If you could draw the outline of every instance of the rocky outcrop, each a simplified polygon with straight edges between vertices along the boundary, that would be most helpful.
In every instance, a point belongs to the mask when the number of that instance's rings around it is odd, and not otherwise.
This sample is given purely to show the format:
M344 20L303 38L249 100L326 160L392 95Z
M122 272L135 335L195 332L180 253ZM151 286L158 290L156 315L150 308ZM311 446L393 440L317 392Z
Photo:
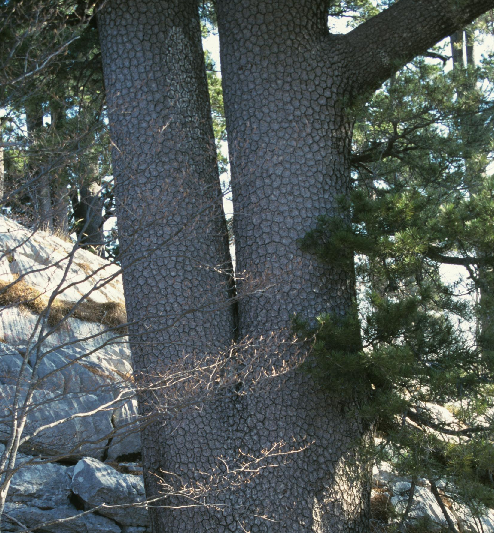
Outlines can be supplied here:
M23 455L19 457L20 468L13 478L9 498L2 520L2 531L15 532L27 527L41 527L42 531L53 533L147 533L149 525L146 508L135 504L144 502L144 490L142 476L121 473L112 467L92 458L84 458L74 466L69 467L58 464L41 463L33 457Z
M128 507L144 500L142 476L121 473L103 460L118 466L120 458L138 458L140 454L137 408L133 389L130 351L125 333L125 310L119 267L54 236L40 232L35 234L11 220L0 216L0 366L0 443L7 443L15 420L25 415L23 409L13 410L14 400L21 406L29 394L31 399L25 410L27 418L21 445L2 523L3 531L14 531L43 524L42 531L58 532L145 533L148 528L147 512L144 506Z
M149 527L149 521L146 508L135 504L145 502L145 496L142 478L135 475L118 473L115 469L92 458L83 458L73 469L71 488L73 493L80 497L88 508L99 508L99 514L113 520L121 526L134 526L138 524L143 527Z
M413 527L420 523L429 529L420 529L420 531L440 532L447 530L447 522L443 511L432 491L429 481L421 478L417 479L413 490L412 501L405 520L402 519L407 508L412 488L411 479L397 475L389 463L383 462L373 468L373 478L372 505L374 518L373 523L373 532L390 532L390 528L401 523L401 527L397 531L414 531ZM438 486L441 500L451 520L460 532L494 531L494 509L485 509L484 515L474 518L470 509L465 505L452 500L445 496L446 483L439 481ZM454 487L448 487L449 491L454 491ZM446 417L451 419L450 414Z
M115 460L121 455L138 454L140 450L139 435L128 425L138 420L135 405L129 399L133 395L131 379L132 371L128 342L115 318L115 308L125 317L123 293L118 266L58 238L41 232L35 234L11 220L0 216L0 303L5 305L0 311L0 414L0 440L7 438L12 421L8 415L8 409L16 392L36 387L24 435L36 434L23 445L23 451L73 459L88 455L101 459L108 456ZM123 434L115 435L115 423L125 427L129 437L123 440ZM48 424L52 427L39 431L41 427ZM109 310L113 321L109 320Z

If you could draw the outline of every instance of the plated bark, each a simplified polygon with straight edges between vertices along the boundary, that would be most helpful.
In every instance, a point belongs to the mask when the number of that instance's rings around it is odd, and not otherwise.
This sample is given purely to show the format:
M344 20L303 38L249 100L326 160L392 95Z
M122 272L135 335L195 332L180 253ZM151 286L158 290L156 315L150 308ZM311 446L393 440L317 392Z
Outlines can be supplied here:
M130 1L112 0L106 4L98 19L102 49L112 140L120 244L133 359L137 379L156 384L170 366L186 357L195 365L208 355L228 348L233 335L233 321L228 291L230 261L216 160L196 0L179 0L164 2L158 0ZM155 386L153 391L141 395L139 404L143 415L156 410L162 413L156 422L143 430L144 469L147 495L152 499L162 492L158 479L163 477L174 486L190 483L196 473L211 471L218 456L225 454L229 400L221 397L205 406L183 407L176 412L166 407L174 396L167 397ZM151 513L154 531L210 531L222 524L202 507L191 507L180 512L158 508L158 506L184 504L173 499L159 502Z
M302 252L296 242L315 226L319 215L349 217L338 205L345 204L350 188L350 154L352 135L352 107L405 63L447 35L457 26L493 6L493 1L479 0L460 4L446 0L402 0L345 36L328 34L326 0L216 0L235 215L234 226L237 271L247 279L270 279L273 289L254 295L245 294L239 283L239 314L240 334L265 339L272 331L289 330L294 313L309 321L324 313L343 315L350 311L355 297L354 272L349 262L344 268L340 257L331 268L324 267L308 254ZM306 376L296 372L279 390L244 398L245 432L241 441L243 448L254 455L270 442L280 438L314 442L306 451L294 457L289 465L266 472L244 500L244 516L262 515L273 518L273 523L247 521L250 531L367 531L369 488L365 464L352 470L344 466L358 461L356 444L366 436L365 424L356 417L347 416L353 406L342 406L337 394L326 393Z
M282 337L291 335L291 321L294 314L313 322L316 316L325 313L347 314L355 297L353 263L328 269L309 254L302 252L297 241L313 228L319 215L348 216L338 209L339 200L348 196L350 185L349 159L352 123L344 108L345 89L344 50L340 36L328 36L326 20L326 2L301 0L277 2L219 0L217 4L221 51L221 60L235 211L234 225L237 272L248 279L267 279L272 289L249 296L249 284L239 284L239 313L240 335L262 340L275 331ZM311 531L367 531L369 488L365 464L353 469L347 466L356 462L355 447L365 434L364 424L357 418L347 416L348 411L335 393L326 391L301 371L294 373L277 388L247 396L243 399L242 424L246 429L240 440L240 448L254 456L277 440L311 444L306 450L292 456L287 465L266 471L247 490L237 510L238 519L252 532ZM264 516L270 520L254 520L254 516Z

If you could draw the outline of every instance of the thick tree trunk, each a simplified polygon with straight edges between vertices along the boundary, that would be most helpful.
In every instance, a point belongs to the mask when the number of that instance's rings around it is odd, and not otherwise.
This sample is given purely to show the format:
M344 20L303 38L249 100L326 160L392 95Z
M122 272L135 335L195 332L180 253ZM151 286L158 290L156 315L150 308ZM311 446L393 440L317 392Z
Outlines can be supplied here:
M210 356L218 355L229 347L233 336L233 315L229 291L231 263L218 174L196 0L160 1L109 0L98 19L100 33L112 139L119 234L133 361L138 384L166 382L173 370L178 379L179 365L192 371ZM174 387L142 391L139 396L141 414L146 415L159 414L158 418L142 432L143 456L147 496L151 498L168 491L158 480L162 478L177 490L182 484L208 483L207 475L217 465L219 456L226 458L237 452L229 440L233 409L227 393L218 392L215 399L200 403L216 387L214 382L208 383L206 374L187 379ZM199 492L191 492L188 498L167 498L151 507L152 528L156 533L175 532L225 531L228 523L220 507L208 508L200 505L210 497ZM214 495L215 502L221 503L223 497ZM184 506L177 510L166 506Z
M277 369L291 353L283 351L283 340L290 337L291 317L296 313L312 322L321 313L347 314L351 309L355 294L353 268L339 263L329 269L301 250L296 242L314 227L318 215L349 216L338 211L340 199L348 196L350 185L349 155L353 122L346 112L349 103L377 87L399 67L494 4L494 0L472 0L460 6L449 0L401 0L346 36L329 36L326 24L327 0L216 0L234 193L237 270L246 275L240 289L240 333L262 349L266 338L275 333L278 343L268 356ZM148 372L148 382L179 361L198 360L227 346L235 328L227 297L228 278L223 271L229 264L218 185L196 0L109 0L99 20L112 135L121 249L133 355L138 378ZM291 371L280 383L237 398L226 393L198 409L169 411L142 433L147 493L152 497L161 491L157 480L164 470L178 475L167 477L167 482L192 482L197 471L210 472L220 454L227 460L239 451L254 459L281 439L302 452L276 458L249 483L238 485L238 490L216 495L217 508L153 510L152 519L155 533L184 532L368 532L369 472L356 447L366 434L365 425L339 397L337 391L327 391L303 372ZM140 410L145 415L171 401L162 391L140 394ZM172 497L162 503L177 506L192 501ZM195 401L178 396L180 402Z
M297 241L315 226L319 215L342 216L338 208L339 201L348 197L350 186L349 160L352 125L344 110L345 86L342 81L343 68L339 37L330 37L327 31L325 1L290 0L274 3L269 0L217 0L221 52L221 60L235 211L234 227L237 273L249 280L268 280L272 288L255 295L248 295L249 285L239 284L239 313L240 335L252 337L261 342L274 332L282 337L290 336L291 320L295 314L312 322L322 313L344 315L351 310L356 297L353 267L324 266L309 254L301 251ZM365 464L353 469L349 466L356 457L355 447L365 434L364 424L342 404L338 396L327 391L301 371L295 371L278 388L246 396L243 402L240 448L244 451L256 455L276 441L312 444L306 450L293 455L287 465L264 472L246 489L242 506L237 509L238 519L252 532L368 532L369 480Z

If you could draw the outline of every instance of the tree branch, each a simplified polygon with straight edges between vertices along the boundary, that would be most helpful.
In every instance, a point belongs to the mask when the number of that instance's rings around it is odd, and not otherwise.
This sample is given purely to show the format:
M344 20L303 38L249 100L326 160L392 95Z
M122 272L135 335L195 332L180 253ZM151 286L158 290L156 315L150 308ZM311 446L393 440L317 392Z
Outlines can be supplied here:
M439 493L436 483L431 479L429 479L432 494L433 494L446 520L448 525L448 529L453 533L459 533L453 522Z
M458 29L463 28L472 21L490 9L494 8L494 0L400 0L394 5L362 24L345 36L348 71L348 79L351 94L353 98L376 89L395 72L418 55L426 54L429 48Z
M459 257L448 256L443 254L434 246L430 245L427 250L425 254L431 260L446 264L468 267L472 265L481 265L488 266L494 264L494 257L474 257L466 255Z
M471 438L474 433L478 433L490 431L491 428L488 426L481 426L469 427L458 430L448 429L444 423L438 423L434 422L426 416L422 416L417 412L412 410L408 410L407 417L414 422L418 424L426 426L432 429L448 435L455 436L467 436Z

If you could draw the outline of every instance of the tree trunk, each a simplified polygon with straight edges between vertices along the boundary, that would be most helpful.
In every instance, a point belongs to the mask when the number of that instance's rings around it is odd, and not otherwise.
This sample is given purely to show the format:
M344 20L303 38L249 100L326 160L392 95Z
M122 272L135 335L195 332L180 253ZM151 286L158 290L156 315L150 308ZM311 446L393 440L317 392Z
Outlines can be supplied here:
M471 109L469 114L463 114L458 121L462 143L463 156L465 168L465 186L470 195L477 195L483 190L483 179L486 175L486 164L480 164L476 159L476 145L480 129L484 127L481 116L473 114ZM477 341L483 353L487 356L494 351L494 332L492 288L494 275L491 267L479 264L475 281L478 294ZM453 55L453 70L458 75L464 77L463 84L456 92L457 99L471 98L473 92L477 90L477 78L475 74L475 62L474 47L475 41L474 30L470 26L465 30L460 30L451 36L451 44ZM478 249L473 252L479 257L484 257L486 252ZM466 50L465 58L463 52L464 43Z
M234 325L230 294L231 266L218 172L196 0L160 1L109 0L98 19L100 34L112 140L119 237L131 343L136 380L139 384L154 383L182 366L192 372L192 377L176 387L140 392L139 401L141 415L159 414L158 418L142 431L143 457L147 496L151 498L168 491L159 482L160 477L178 490L187 484L208 483L208 475L218 463L220 455L227 460L236 453L229 438L233 421L233 401L228 393L219 392L208 402L200 403L216 385L193 370L228 349L233 336ZM169 497L150 507L153 532L176 532L224 531L230 522L221 507L209 508L200 505L209 495L194 491L188 498ZM213 494L214 502L222 504L222 495ZM185 506L177 510L166 506Z
M350 150L352 122L344 110L345 87L339 64L339 38L327 35L325 1L289 0L279 2L248 0L217 0L224 95L232 178L237 273L242 278L268 280L272 289L248 296L246 283L238 285L240 334L261 342L274 332L283 337L291 336L291 320L295 314L313 323L318 315L325 313L344 315L351 310L356 297L353 263L347 268L335 265L331 268L318 263L314 257L301 251L297 241L316 225L317 217L323 215L348 217L338 209L339 201L348 197L350 186ZM358 461L355 449L365 432L364 424L341 401L337 395L326 391L302 371L294 371L278 389L250 395L244 397L239 447L254 456L274 442L313 443L304 451L293 455L287 465L263 472L246 491L236 516L251 532L361 532L368 531L369 479L366 464L351 468Z
M53 230L57 232L60 236L68 237L69 227L68 221L69 211L69 191L67 187L67 179L65 175L65 168L60 168L60 164L55 163L55 157L51 157L50 166L50 186L52 203L53 221ZM55 99L50 101L50 109L51 121L50 130L52 138L59 139L62 133L66 116L66 110L59 100ZM55 139L55 147L57 142Z
M86 162L86 168L82 170L79 179L79 192L76 188L71 195L75 231L81 247L92 250L102 257L104 256L104 245L105 243L103 229L104 220L103 213L103 201L97 161L93 162Z
M27 130L30 140L30 152L28 158L29 177L28 175L30 195L32 200L34 213L34 223L38 229L48 231L53 231L53 215L51 201L51 196L49 175L44 167L42 155L39 149L40 137L43 124L43 112L41 103L37 101L29 103L26 107L26 122Z
M81 185L78 199L73 197L73 207L76 232L81 247L92 250L100 256L104 256L104 242L103 225L104 221L103 216L103 200L101 194L101 186L97 180L88 185ZM90 174L93 178L97 177L97 169L94 167L94 172Z
M0 213L2 213L1 208L3 206L5 194L5 156L3 144L3 134L4 122L3 117L0 117Z
M68 221L70 200L69 191L66 186L59 186L53 193L53 224L55 232L61 236L68 237L69 233L69 225Z

